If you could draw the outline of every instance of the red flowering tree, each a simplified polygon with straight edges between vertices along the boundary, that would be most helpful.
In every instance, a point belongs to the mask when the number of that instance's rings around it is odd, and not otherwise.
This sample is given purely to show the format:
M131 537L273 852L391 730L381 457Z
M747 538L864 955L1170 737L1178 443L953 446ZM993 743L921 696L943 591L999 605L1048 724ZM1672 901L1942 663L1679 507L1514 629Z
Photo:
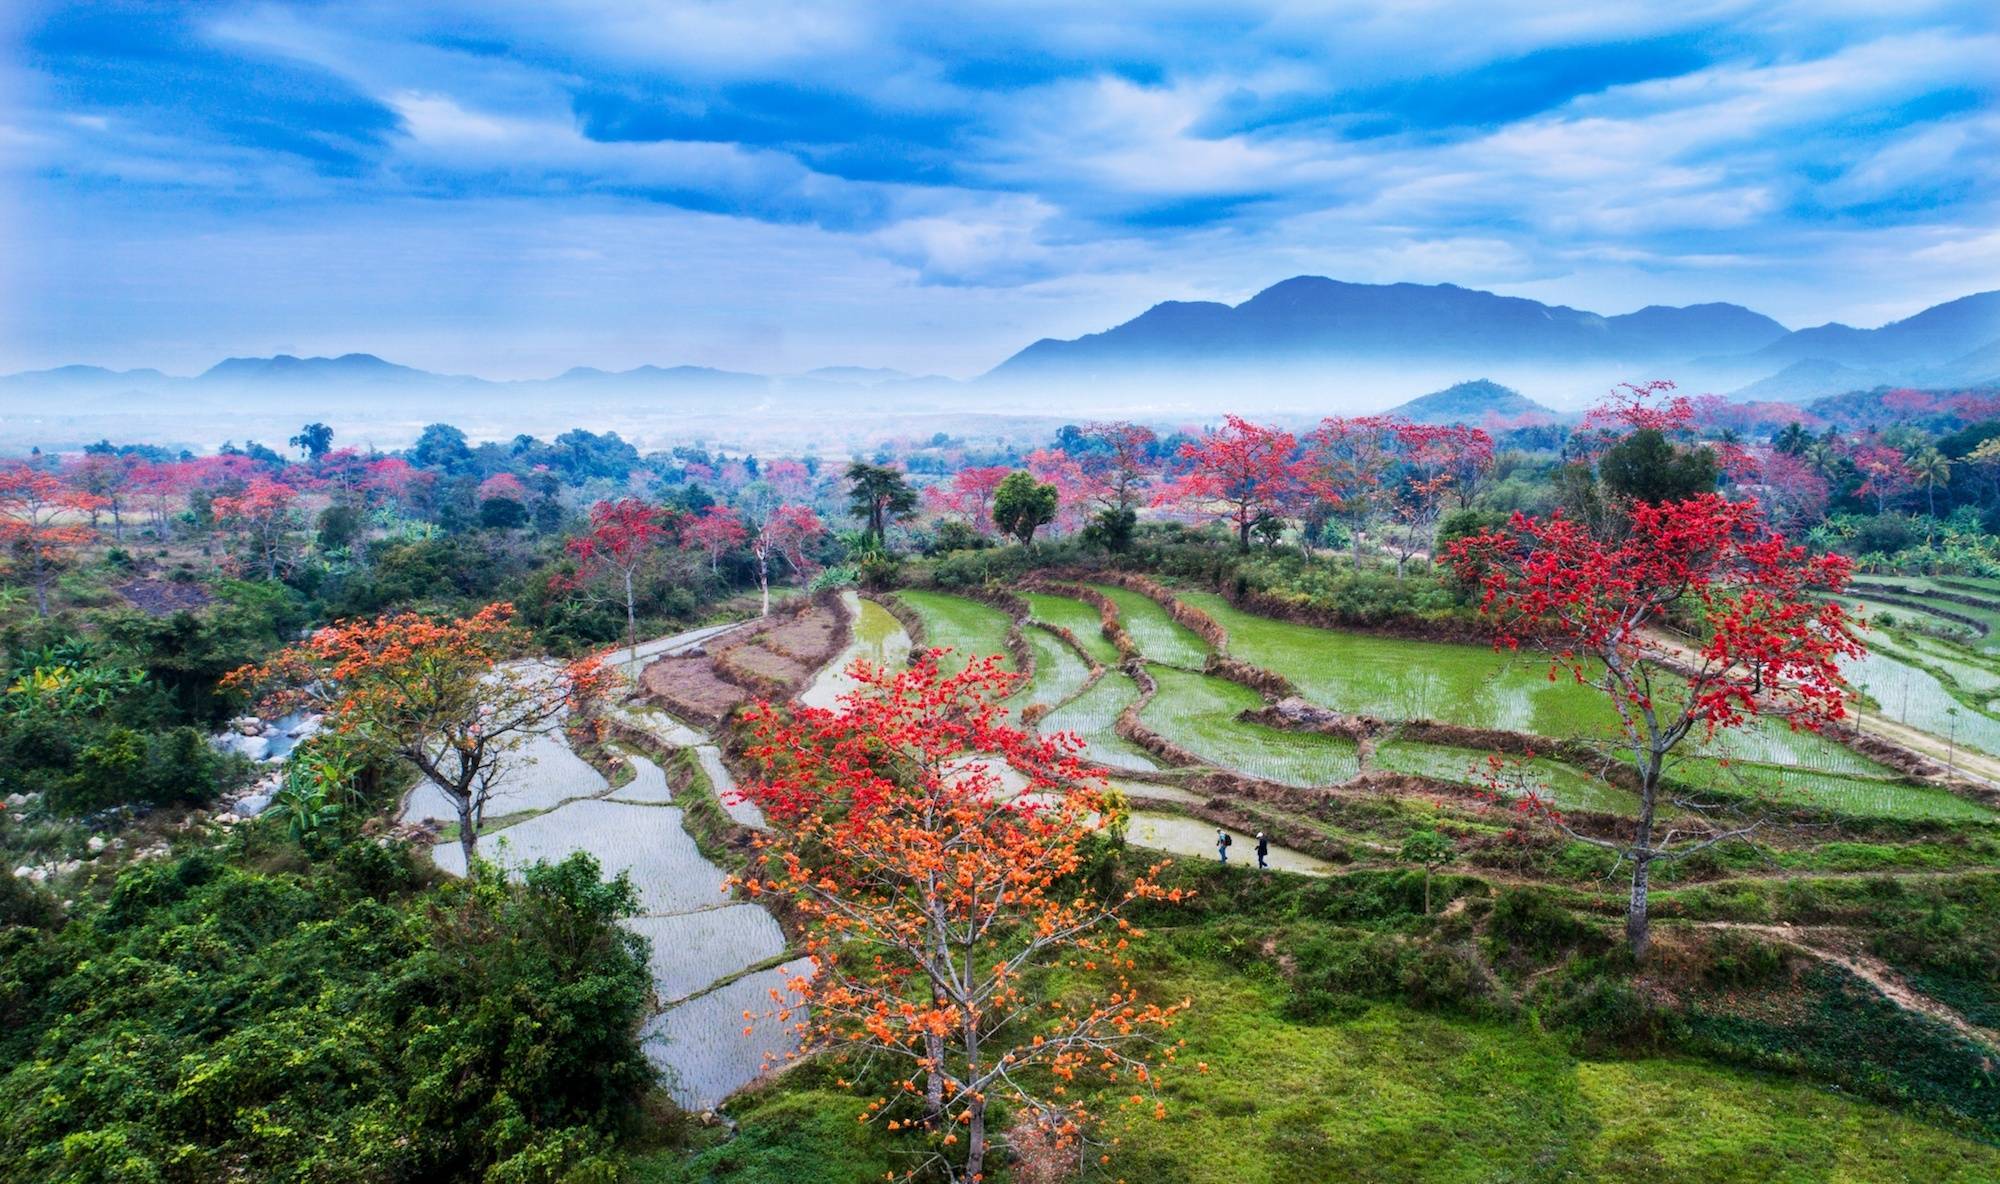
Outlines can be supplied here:
M491 604L469 618L442 621L405 613L327 627L261 664L242 667L226 677L223 685L261 696L265 711L277 713L305 706L325 713L325 729L358 751L410 761L455 804L467 868L471 868L485 805L511 768L506 756L533 734L553 726L570 710L595 701L608 685L608 672L596 658L561 666L504 661L522 650L525 640L512 625L512 605Z
M1037 483L1053 487L1057 494L1055 514L1047 521L1052 534L1058 535L1081 527L1092 484L1080 462L1061 450L1045 448L1033 451L1024 458L1026 471Z
M655 557L661 547L672 540L674 531L663 521L660 508L634 497L599 502L592 506L588 532L569 541L566 550L576 562L576 573L567 586L574 588L587 587L592 581L609 581L619 590L627 614L629 662L636 665L636 588L638 575Z
M1129 944L1145 936L1122 916L1138 900L1182 898L1159 884L1157 863L1109 898L1094 892L1081 875L1089 845L1108 826L1101 783L1079 762L1075 737L1043 737L1012 727L1001 703L1016 681L988 658L947 677L929 660L901 673L856 664L859 687L837 711L755 705L745 715L753 736L746 755L761 772L743 791L763 808L774 827L742 879L745 890L785 896L806 920L814 973L791 982L800 1004L779 1014L795 1021L804 1054L900 1058L911 1070L892 1093L870 1100L865 1117L920 1141L925 1152L909 1175L937 1166L948 1180L982 1180L991 1150L988 1104L1006 1098L1043 1143L1075 1153L1088 1115L1065 1091L1081 1075L1093 1073L1128 1088L1134 1105L1154 1090L1155 1070L1141 1055L1188 1004L1159 1005L1140 1001ZM1010 794L994 766L1009 764L1026 783ZM1044 995L1042 971L1064 969L1063 990Z
M1916 479L1905 457L1896 449L1881 444L1861 444L1852 449L1850 459L1863 480L1856 491L1857 495L1872 497L1875 501L1877 514L1885 513L1888 502L1901 499L1916 487Z
M683 541L699 549L706 556L712 575L718 572L721 555L743 545L749 538L749 532L736 512L727 506L711 505L700 514L684 524L682 532Z
M1403 577L1408 560L1431 547L1447 496L1457 490L1466 505L1470 492L1493 465L1493 442L1484 430L1460 425L1434 425L1399 422L1393 429L1404 473L1394 499L1394 514L1402 529L1396 550L1398 579Z
M1262 520L1287 516L1302 509L1312 486L1310 467L1296 455L1298 442L1292 434L1230 415L1221 430L1210 430L1201 439L1183 444L1180 455L1188 470L1162 492L1155 501L1177 503L1183 510L1225 521L1235 529L1241 551L1249 551L1252 529Z
M752 541L752 551L757 563L763 615L768 615L770 604L769 571L772 558L780 558L804 581L811 566L805 551L826 532L822 522L811 508L797 505L780 505L770 512Z
M1348 524L1355 570L1362 566L1362 532L1367 523L1389 502L1388 478L1398 462L1398 429L1406 425L1392 416L1327 417L1307 439L1306 462L1313 487Z
M1813 556L1766 530L1755 505L1705 493L1682 501L1632 504L1626 530L1608 542L1559 512L1540 519L1516 513L1508 528L1459 539L1448 552L1461 577L1481 588L1481 609L1507 649L1529 642L1549 648L1551 678L1565 675L1602 691L1615 711L1617 750L1628 755L1638 778L1639 812L1629 842L1572 833L1616 853L1633 867L1626 933L1635 956L1644 956L1648 942L1647 893L1652 864L1750 834L1757 826L1658 829L1665 764L1684 741L1744 725L1759 713L1783 715L1794 728L1816 730L1845 714L1839 660L1865 652L1841 606L1815 595L1840 591L1852 570L1850 561L1838 555ZM1679 622L1693 621L1698 641L1683 647L1663 639L1659 630L1671 612ZM1532 794L1524 801L1561 820Z
M216 496L211 503L217 523L236 536L264 571L266 579L275 579L291 532L297 524L297 491L288 485L260 476L253 479L237 493Z
M0 555L10 578L22 580L34 589L38 615L47 616L50 587L73 560L76 550L91 539L92 532L83 523L67 520L80 511L78 494L55 475L16 461L0 468Z
M1011 470L1003 466L984 466L963 469L954 474L950 482L929 486L924 491L925 500L938 511L963 515L974 528L983 533L992 529L991 507L995 491Z
M1092 423L1084 429L1084 436L1100 445L1102 450L1086 454L1081 463L1088 483L1086 494L1106 512L1135 511L1144 499L1144 492L1154 479L1153 453L1157 445L1157 434L1150 428L1127 421Z
M90 515L92 529L98 528L98 514L107 512L111 515L114 539L123 542L123 514L136 458L107 451L89 451L67 466L65 475L73 490L87 500L81 505Z

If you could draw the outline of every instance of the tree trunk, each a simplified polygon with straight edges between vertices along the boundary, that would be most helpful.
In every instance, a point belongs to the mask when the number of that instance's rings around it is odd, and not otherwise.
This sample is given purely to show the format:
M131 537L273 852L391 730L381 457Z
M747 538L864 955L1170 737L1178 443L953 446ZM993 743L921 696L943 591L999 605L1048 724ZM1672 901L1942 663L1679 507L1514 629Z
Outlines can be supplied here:
M1252 523L1239 517L1237 524L1239 535L1239 551L1246 554L1250 551L1250 536Z
M761 596L761 616L768 617L770 606L770 596L768 572L768 556L760 549L758 553L758 573Z
M458 812L460 827L459 839L465 863L466 875L471 876L476 853L477 833L477 822L475 817L473 796L469 792L453 795Z
M1431 892L1432 876L1430 871L1426 867L1424 878L1424 910L1426 917L1432 914L1432 897Z
M628 568L624 574L625 597L628 617L628 674L630 666L636 666L636 608L633 571Z
M1635 863L1626 922L1626 936L1635 962L1643 962L1648 954L1650 942L1648 907L1649 878L1651 858L1648 854Z
M967 1136L967 1152L966 1175L970 1180L977 1181L983 1179L983 1162L986 1151L985 1102L975 1097L968 1105L969 1116Z

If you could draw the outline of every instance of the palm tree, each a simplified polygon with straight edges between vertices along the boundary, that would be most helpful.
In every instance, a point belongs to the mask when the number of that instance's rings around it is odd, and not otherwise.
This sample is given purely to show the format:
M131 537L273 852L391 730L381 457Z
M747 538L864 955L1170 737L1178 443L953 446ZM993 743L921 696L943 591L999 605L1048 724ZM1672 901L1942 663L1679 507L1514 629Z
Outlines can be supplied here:
M1927 494L1927 511L1931 519L1936 519L1935 491L1938 486L1948 484L1951 473L1951 462L1933 447L1916 455L1909 462L1911 475L1917 483L1925 487Z
M1793 421L1773 436L1773 444L1776 450L1795 456L1804 454L1814 440L1799 421Z

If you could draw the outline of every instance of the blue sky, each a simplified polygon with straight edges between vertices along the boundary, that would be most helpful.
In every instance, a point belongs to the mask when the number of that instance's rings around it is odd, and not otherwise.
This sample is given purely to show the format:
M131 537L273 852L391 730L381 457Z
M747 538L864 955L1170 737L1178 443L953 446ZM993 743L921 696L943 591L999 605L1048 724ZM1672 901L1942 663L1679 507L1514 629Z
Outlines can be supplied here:
M77 361L194 371L227 354L367 350L417 365L503 377L552 373L573 364L699 363L777 373L847 363L971 375L1037 337L1095 331L1167 298L1241 299L1290 274L1465 284L1616 313L1651 303L1737 300L1797 326L1836 318L1870 326L2000 282L2000 20L1986 3L1445 0L1391 4L902 4L545 0L29 4L0 7L0 371Z

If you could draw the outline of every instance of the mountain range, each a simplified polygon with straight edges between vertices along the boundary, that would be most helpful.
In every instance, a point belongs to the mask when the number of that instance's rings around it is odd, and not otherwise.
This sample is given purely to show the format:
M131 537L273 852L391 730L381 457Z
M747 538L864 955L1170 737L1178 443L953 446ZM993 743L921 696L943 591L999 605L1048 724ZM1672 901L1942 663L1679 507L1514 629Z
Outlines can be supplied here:
M1607 315L1446 284L1359 284L1303 275L1277 283L1239 304L1167 300L1110 329L1070 340L1042 339L969 382L860 366L833 366L786 377L689 366L644 366L616 372L581 366L548 378L505 381L425 371L359 352L332 357L231 357L192 377L78 365L0 376L0 394L14 412L109 413L132 396L163 396L218 411L289 392L308 392L328 414L378 406L391 391L407 412L444 414L451 395L497 410L564 405L580 412L645 405L703 413L854 410L939 413L1004 410L1076 415L1110 408L1128 413L1145 410L1140 394L1170 390L1182 400L1170 412L1212 413L1225 395L1246 412L1281 381L1258 387L1259 377L1283 375L1307 393L1297 409L1335 408L1384 395L1423 390L1426 376L1485 372L1572 406L1598 393L1602 375L1685 378L1693 389L1729 390L1742 399L1795 401L1884 385L1959 387L2000 382L2000 290L1967 296L1872 330L1833 323L1796 331L1738 304L1710 303ZM1469 383L1417 400L1413 416L1542 413L1548 408L1495 383ZM1539 367L1567 376L1539 386L1517 377ZM414 401L418 395L437 396L436 410Z

